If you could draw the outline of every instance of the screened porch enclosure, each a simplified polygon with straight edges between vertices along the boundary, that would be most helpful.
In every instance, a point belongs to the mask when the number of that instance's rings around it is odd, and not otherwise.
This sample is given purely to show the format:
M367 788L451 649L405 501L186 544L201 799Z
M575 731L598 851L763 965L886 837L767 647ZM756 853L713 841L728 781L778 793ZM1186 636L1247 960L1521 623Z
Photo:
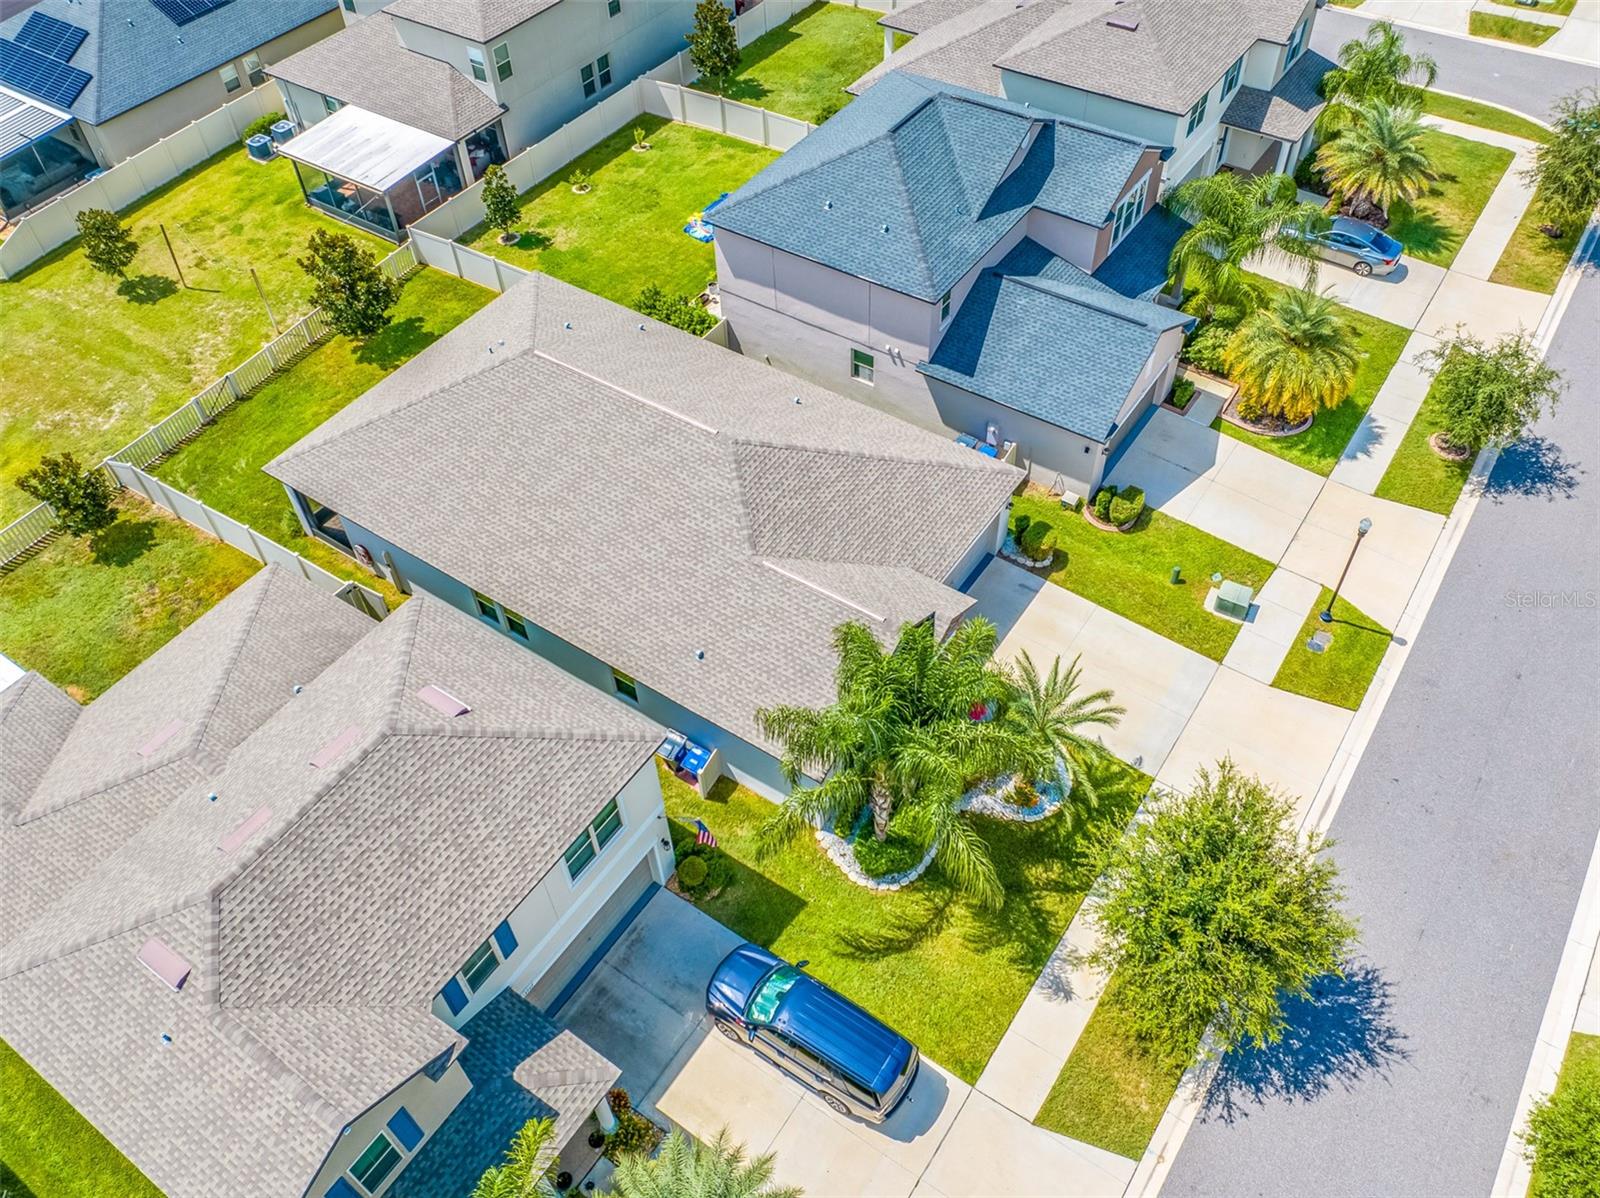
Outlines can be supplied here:
M99 170L70 115L0 88L0 216L13 218Z

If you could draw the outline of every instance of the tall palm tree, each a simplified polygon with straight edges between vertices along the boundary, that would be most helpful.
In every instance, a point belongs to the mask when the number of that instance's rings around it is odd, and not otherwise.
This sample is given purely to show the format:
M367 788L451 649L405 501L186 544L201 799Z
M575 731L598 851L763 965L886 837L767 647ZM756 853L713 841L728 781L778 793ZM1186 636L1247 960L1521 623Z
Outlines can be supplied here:
M1223 352L1230 376L1241 387L1241 414L1272 414L1294 425L1312 416L1319 407L1335 407L1350 394L1360 362L1353 331L1333 299L1307 288L1282 292L1268 307L1253 314L1234 332Z
M1326 136L1340 132L1351 124L1356 110L1361 104L1373 100L1395 103L1415 102L1417 89L1431 87L1439 69L1434 59L1426 54L1408 52L1403 35L1390 21L1379 20L1371 24L1362 38L1347 41L1339 50L1339 65L1323 77L1322 88L1328 103L1318 118L1318 132Z
M555 1140L554 1120L534 1118L527 1121L517 1132L507 1150L505 1162L488 1170L481 1176L474 1189L471 1198L555 1198L556 1192L553 1182L555 1176L558 1147Z
M801 1198L800 1188L771 1185L774 1158L771 1153L746 1161L743 1147L733 1143L725 1127L709 1144L697 1144L676 1128L668 1135L654 1160L642 1155L625 1156L618 1164L611 1181L619 1198Z
M1306 240L1294 234L1296 229L1322 229L1328 222L1316 205L1300 202L1293 179L1280 173L1253 177L1227 172L1190 180L1176 188L1166 201L1171 210L1192 224L1175 243L1168 270L1181 289L1189 286L1196 294L1205 316L1216 316L1218 309L1231 309L1241 315L1259 304L1259 287L1249 275L1245 264L1259 257L1306 263L1308 281L1315 277L1317 256Z
M1390 207L1397 201L1409 200L1425 192L1436 176L1422 139L1427 132L1416 107L1392 104L1376 99L1357 106L1352 123L1339 136L1324 144L1317 152L1317 162L1332 186L1345 196L1344 207L1359 215L1365 205L1375 206L1386 218Z
M1110 754L1098 737L1086 732L1091 727L1115 728L1127 709L1113 703L1113 691L1104 688L1085 695L1078 695L1081 673L1078 656L1064 670L1059 656L1052 662L1048 674L1043 677L1025 649L1019 654L1014 673L1015 692L1004 717L1020 734L1043 750L1047 768L1034 776L1041 777L1063 762L1070 771L1073 788L1091 807L1098 806L1099 796L1093 779L1094 771L1109 759Z

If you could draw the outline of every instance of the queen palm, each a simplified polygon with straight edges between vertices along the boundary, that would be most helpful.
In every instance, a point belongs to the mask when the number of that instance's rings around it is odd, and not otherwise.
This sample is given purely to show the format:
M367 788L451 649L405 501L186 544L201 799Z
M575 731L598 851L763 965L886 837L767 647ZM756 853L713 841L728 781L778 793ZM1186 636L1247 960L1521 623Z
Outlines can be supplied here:
M506 1152L504 1162L487 1170L480 1178L472 1192L471 1198L556 1198L554 1183L558 1147L554 1120L534 1118L529 1120L518 1130Z
M1249 176L1226 172L1192 180L1179 186L1166 201L1170 209L1192 224L1175 243L1168 270L1180 289L1191 288L1205 316L1217 316L1219 308L1241 315L1258 305L1261 289L1245 268L1247 263L1258 258L1305 262L1308 278L1315 277L1316 253L1294 230L1323 228L1327 220L1315 205L1299 202L1293 179L1281 174Z
M1330 136L1349 126L1358 107L1367 101L1378 100L1394 104L1414 102L1416 89L1431 87L1439 69L1434 59L1426 54L1410 52L1400 31L1390 21L1376 21L1369 26L1363 38L1348 41L1338 50L1339 65L1324 76L1322 86L1328 104L1318 118L1318 132Z
M1350 127L1317 150L1317 162L1328 180L1344 197L1344 207L1354 215L1364 215L1364 205L1374 206L1386 217L1392 204L1423 194L1436 177L1423 140L1427 131L1416 108L1373 99L1356 107Z
M1253 314L1235 331L1224 350L1224 362L1241 391L1240 412L1248 418L1266 413L1295 425L1311 417L1319 407L1337 407L1350 393L1360 361L1351 326L1340 314L1339 306L1329 297L1308 288L1281 292L1269 306Z
M1059 657L1053 660L1047 675L1042 675L1025 649L1019 654L1014 673L1014 693L1004 718L1016 731L1041 749L1046 767L1034 775L1042 778L1061 764L1067 768L1072 789L1091 807L1098 806L1099 796L1093 779L1095 771L1106 763L1111 755L1097 736L1090 735L1087 729L1117 727L1126 709L1113 703L1113 693L1107 688L1083 695L1078 694L1082 674L1077 657L1064 669Z
M611 1181L619 1198L800 1198L801 1189L771 1184L775 1159L771 1153L747 1161L742 1147L733 1143L725 1127L709 1144L696 1143L676 1128L667 1136L654 1160L639 1153L621 1158Z

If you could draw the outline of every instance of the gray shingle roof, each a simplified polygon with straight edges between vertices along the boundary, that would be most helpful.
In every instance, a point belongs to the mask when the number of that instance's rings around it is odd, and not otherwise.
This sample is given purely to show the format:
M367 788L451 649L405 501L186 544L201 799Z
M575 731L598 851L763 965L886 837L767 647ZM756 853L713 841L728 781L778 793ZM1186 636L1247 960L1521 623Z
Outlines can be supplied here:
M212 70L335 8L339 0L235 0L178 27L149 0L41 0L35 5L0 24L0 36L12 37L33 11L46 14L86 31L87 37L71 57L71 65L93 76L68 111L91 124L101 123Z
M504 109L451 64L409 50L399 42L392 19L386 11L371 15L270 67L269 74L441 137L456 141L496 120Z
M1222 123L1237 128L1261 133L1267 136L1293 142L1306 133L1326 103L1320 95L1319 86L1324 75L1336 65L1332 61L1312 51L1306 51L1270 91L1249 87L1241 87L1224 112Z
M950 5L950 17L918 33L912 41L869 70L845 90L861 95L888 74L898 70L997 97L1003 97L1000 72L995 62L1062 7L1068 0L1032 0L1019 5L1008 0L982 0L960 8ZM916 9L904 10L908 18Z
M1147 148L1143 141L1058 118L1044 117L1021 106L896 71L731 195L714 214L715 225L931 303L968 272L1030 208L1036 207L1098 228L1103 225Z
M479 42L485 42L506 32L555 5L559 0L394 0L385 9L390 13L418 23Z
M893 10L887 13L878 21L879 25L908 34L919 35L985 4L988 0L917 0L917 2Z
M522 281L270 464L268 472L696 713L759 745L755 709L778 702L822 703L833 694L831 632L858 607L765 566L764 557L834 561L917 572L939 586L1006 502L1021 473L847 398L646 318L547 276Z
M1104 440L1163 332L1187 323L1193 318L1150 302L1125 298L1029 239L1024 239L998 264L975 283L930 361L917 365L921 372L1094 440Z
M1093 273L1094 280L1129 298L1151 299L1166 287L1172 251L1190 224L1159 203L1148 211Z

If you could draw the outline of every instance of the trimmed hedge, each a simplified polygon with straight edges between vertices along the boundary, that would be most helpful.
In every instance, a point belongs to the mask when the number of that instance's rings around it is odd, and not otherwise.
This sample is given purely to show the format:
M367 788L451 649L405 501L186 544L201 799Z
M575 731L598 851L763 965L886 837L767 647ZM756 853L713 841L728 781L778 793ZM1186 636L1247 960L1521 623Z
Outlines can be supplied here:
M1094 515L1103 522L1110 522L1110 509L1112 501L1115 497L1116 489L1108 486L1100 489L1094 497L1092 507Z
M245 128L242 134L242 141L248 141L249 138L258 134L268 133L273 124L286 119L286 114L280 111L266 114L249 123Z
M1169 402L1176 408L1185 409L1193 397L1196 387L1192 380L1185 378L1178 378L1174 382Z
M1026 557L1036 561L1047 559L1053 556L1055 541L1054 527L1044 521L1031 521L1023 531L1018 547Z
M679 863L677 871L679 885L688 890L697 889L706 882L709 872L709 868L704 858L697 856L688 856Z
M1145 507L1145 495L1141 488L1129 485L1124 487L1112 497L1109 503L1109 512L1110 522L1120 527L1129 523L1139 517Z
M635 309L644 314L697 336L703 336L716 325L717 319L693 297L686 295L670 296L657 285L652 284L641 291L634 304Z

